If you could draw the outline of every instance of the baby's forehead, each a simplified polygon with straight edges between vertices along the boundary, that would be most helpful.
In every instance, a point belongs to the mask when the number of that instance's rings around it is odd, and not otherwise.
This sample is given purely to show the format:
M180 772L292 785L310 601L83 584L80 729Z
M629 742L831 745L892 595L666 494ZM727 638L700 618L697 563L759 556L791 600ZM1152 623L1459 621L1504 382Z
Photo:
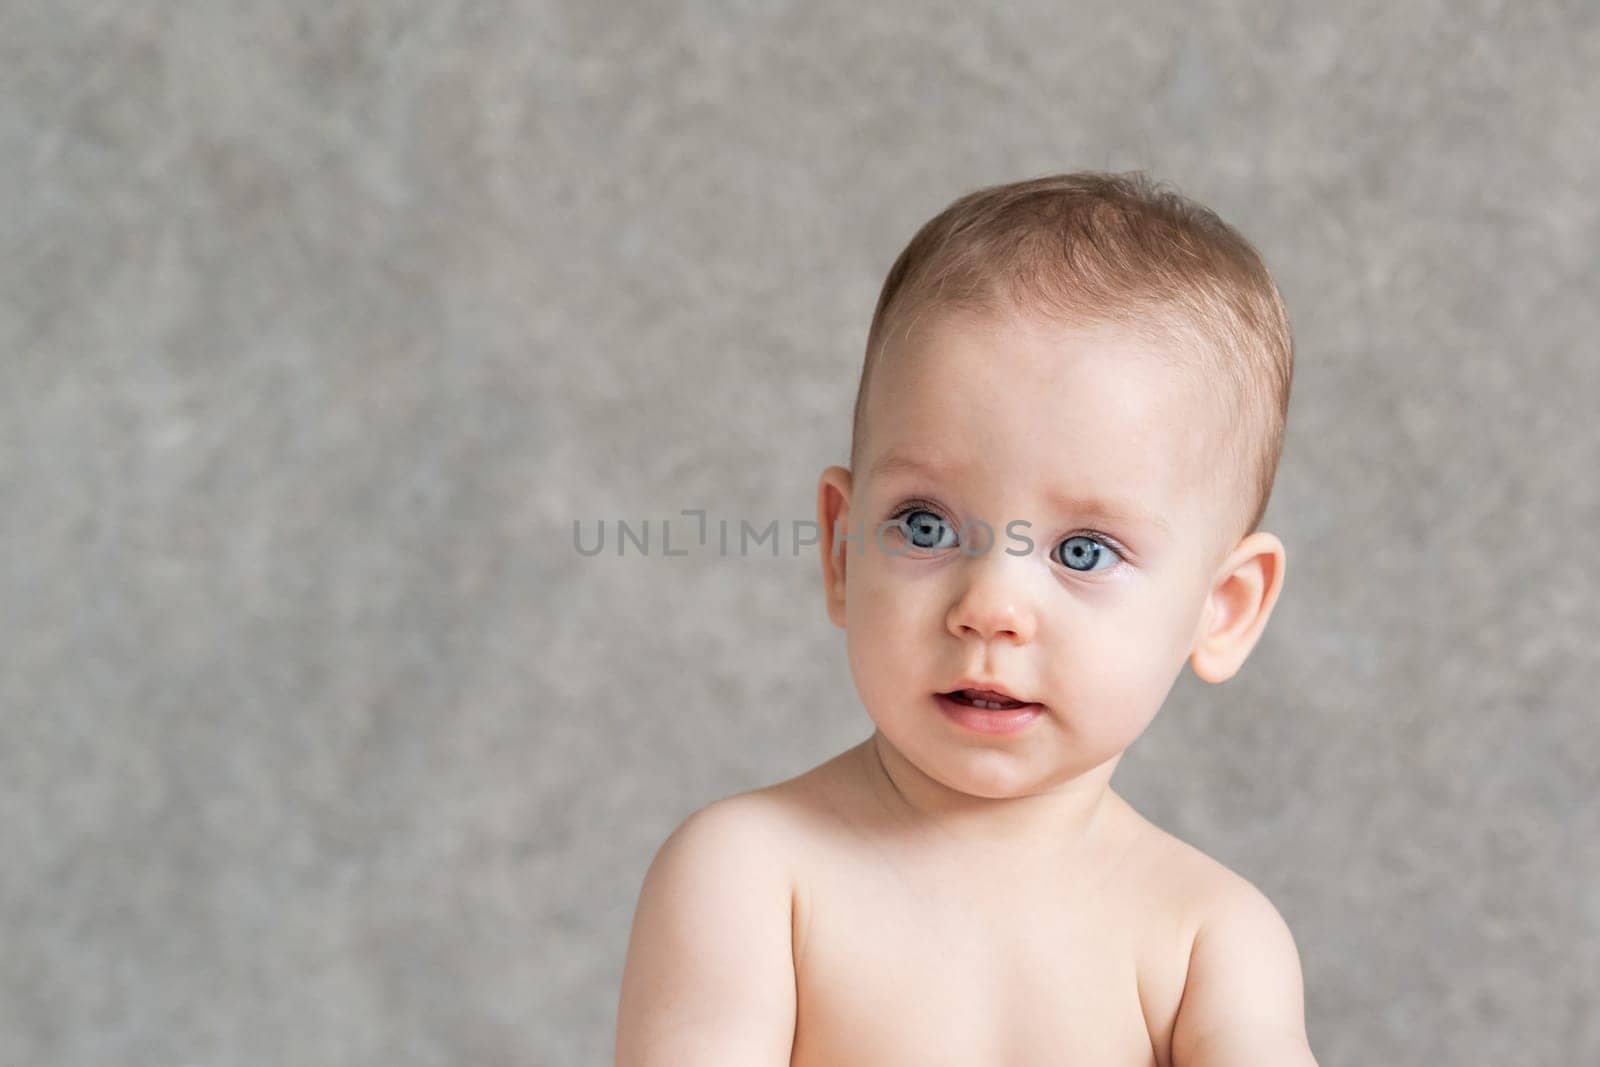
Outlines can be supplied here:
M919 377L931 362L981 375L985 385L995 390L1036 392L1045 385L1071 386L1092 376L1133 375L1147 392L1191 396L1215 389L1214 373L1201 348L1179 330L1156 321L1065 320L1019 309L993 311L954 306L920 311L901 332L892 331L876 356L873 379Z
M1012 344L1004 334L933 337L925 347L895 353L875 376L866 410L901 420L923 417L936 424L948 414L977 406L999 418L1015 414L1051 428L1081 426L1104 442L1123 438L1128 447L1153 447L1160 427L1190 427L1216 422L1221 415L1215 383L1170 357L1120 339L1028 337ZM1191 434L1179 432L1179 448L1192 446Z
M949 307L922 311L905 330L892 333L871 370L865 396L858 397L861 437L872 438L875 423L887 414L898 422L923 415L936 425L943 411L969 403L1037 411L1061 404L1061 417L1083 424L1102 440L1124 439L1125 448L1151 447L1154 443L1137 440L1156 423L1174 427L1178 450L1203 450L1232 419L1231 405L1225 403L1227 387L1210 362L1168 328L1147 324L1061 322L1024 311L995 312Z

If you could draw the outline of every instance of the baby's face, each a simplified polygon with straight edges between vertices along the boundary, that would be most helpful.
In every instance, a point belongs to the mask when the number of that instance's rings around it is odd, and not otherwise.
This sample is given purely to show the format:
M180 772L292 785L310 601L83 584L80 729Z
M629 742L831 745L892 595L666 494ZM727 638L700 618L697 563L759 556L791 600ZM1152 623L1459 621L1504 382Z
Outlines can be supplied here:
M995 797L1037 793L1116 758L1147 727L1174 683L1199 633L1227 510L1201 473L1217 431L1192 386L1116 327L1075 328L947 312L876 368L864 411L865 436L839 528L867 538L846 544L844 604L830 603L830 613L846 630L849 661L863 703L884 737L925 773L968 794ZM987 714L942 696L969 680L992 681L1019 700L1044 705L1008 728L1005 713Z

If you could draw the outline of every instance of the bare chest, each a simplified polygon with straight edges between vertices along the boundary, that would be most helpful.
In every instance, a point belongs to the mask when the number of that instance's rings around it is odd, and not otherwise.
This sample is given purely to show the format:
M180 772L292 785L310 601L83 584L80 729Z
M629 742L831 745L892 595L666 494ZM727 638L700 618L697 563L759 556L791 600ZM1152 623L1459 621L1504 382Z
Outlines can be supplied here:
M1178 938L1165 936L1170 926L1132 886L1054 884L1042 876L1012 883L989 872L917 873L868 864L818 873L801 891L796 916L796 1030L792 1064L801 1067L952 1065L1167 1067L1171 1020L1175 1017L1186 968Z

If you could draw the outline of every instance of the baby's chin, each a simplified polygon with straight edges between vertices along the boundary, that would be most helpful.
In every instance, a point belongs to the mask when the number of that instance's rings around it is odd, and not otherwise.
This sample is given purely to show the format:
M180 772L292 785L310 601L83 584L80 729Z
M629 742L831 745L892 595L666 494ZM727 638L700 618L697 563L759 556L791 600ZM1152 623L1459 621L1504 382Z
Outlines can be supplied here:
M1007 800L1039 795L1061 788L1101 761L1092 761L1080 766L1067 754L1054 751L1049 744L1000 745L952 737L919 736L897 743L892 733L879 726L880 742L892 748L909 770L951 800Z
M1007 800L1039 795L1056 789L1076 775L1058 766L1041 767L1024 755L994 750L960 753L933 770L941 773L946 786L976 800Z

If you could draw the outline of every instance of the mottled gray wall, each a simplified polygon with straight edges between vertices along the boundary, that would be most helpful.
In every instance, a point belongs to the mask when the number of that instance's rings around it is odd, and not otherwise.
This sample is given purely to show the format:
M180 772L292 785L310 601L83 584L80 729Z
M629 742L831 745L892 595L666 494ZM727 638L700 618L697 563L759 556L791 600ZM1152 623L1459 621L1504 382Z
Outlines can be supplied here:
M1185 675L1116 778L1138 808L1262 886L1293 926L1305 965L1310 1036L1323 1067L1591 1063L1600 1060L1596 470L1600 10L1591 4L1493 3L986 5L984 4L6 3L0 28L0 701L0 1062L35 1065L599 1064L609 1061L617 985L639 881L659 841L696 806L803 771L870 732L821 602L815 552L772 559L578 557L574 518L807 518L819 468L844 457L857 363L881 276L916 226L964 190L1053 170L1142 167L1211 205L1258 243L1282 283L1297 329L1299 364L1286 453L1267 523L1289 546L1289 585L1243 674L1219 688Z

